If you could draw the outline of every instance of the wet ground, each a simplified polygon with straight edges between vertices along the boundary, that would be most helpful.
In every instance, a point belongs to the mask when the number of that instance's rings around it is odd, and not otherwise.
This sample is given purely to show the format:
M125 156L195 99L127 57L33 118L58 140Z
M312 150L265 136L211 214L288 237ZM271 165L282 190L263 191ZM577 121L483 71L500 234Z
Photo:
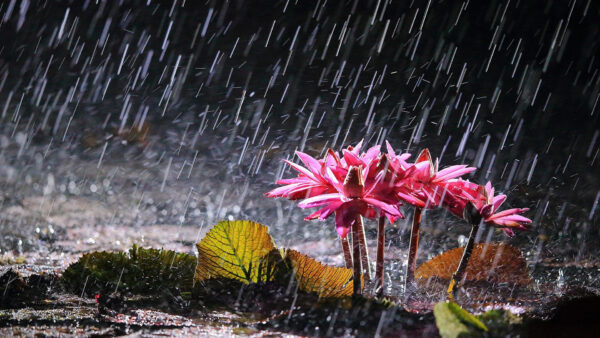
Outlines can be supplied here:
M473 311L500 305L518 313L539 313L543 318L560 299L600 294L599 170L598 49L598 7L595 2L549 3L542 8L533 3L491 1L486 4L428 1L399 4L383 1L321 2L313 7L299 2L210 1L203 5L177 2L46 2L10 2L1 8L0 104L0 270L12 269L22 275L59 274L84 253L97 250L127 250L134 244L194 254L194 244L220 219L249 219L268 225L277 245L299 250L329 264L342 265L342 256L332 220L324 223L303 221L308 211L298 209L291 202L263 197L277 178L293 174L280 162L299 148L317 157L331 146L338 148L363 140L371 146L386 139L400 149L415 153L425 146L446 165L468 163L480 168L470 179L482 184L491 179L498 190L508 194L507 207L531 207L532 230L509 239L495 229L482 228L477 241L506 242L520 249L528 264L533 283L523 289L498 292L491 288L469 292ZM2 309L0 334L144 335L177 334L266 335L272 333L238 325L243 319L220 312L199 317L150 312L100 315L94 300L53 293L46 302L27 309ZM465 243L469 227L438 210L424 213L419 263ZM387 295L401 298L411 210L406 208L407 219L388 227ZM417 299L426 307L442 297L434 292ZM370 250L374 250L375 224L366 223Z

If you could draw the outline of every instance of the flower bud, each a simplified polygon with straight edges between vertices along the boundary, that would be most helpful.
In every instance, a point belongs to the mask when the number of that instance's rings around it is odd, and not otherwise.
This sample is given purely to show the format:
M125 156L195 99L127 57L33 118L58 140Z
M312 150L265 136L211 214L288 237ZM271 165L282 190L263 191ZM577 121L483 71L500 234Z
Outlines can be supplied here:
M349 198L360 198L363 196L364 186L364 182L362 174L362 168L355 166L351 166L348 171L343 184L344 194Z

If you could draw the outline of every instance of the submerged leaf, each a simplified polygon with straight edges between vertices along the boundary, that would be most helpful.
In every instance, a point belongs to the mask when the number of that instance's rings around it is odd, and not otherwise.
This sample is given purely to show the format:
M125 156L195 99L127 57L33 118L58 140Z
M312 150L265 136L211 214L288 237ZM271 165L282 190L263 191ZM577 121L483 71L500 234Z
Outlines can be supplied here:
M352 270L350 269L325 265L295 250L287 250L285 254L291 263L299 289L306 292L316 292L322 298L338 298L352 295L353 291Z
M492 283L506 283L520 285L527 285L530 281L529 273L525 259L523 258L519 249L503 243L480 243L475 245L467 266L465 274L465 281L477 282L484 281ZM446 280L450 280L453 274L456 270L463 253L464 247L449 250L426 262L416 270L415 275L417 281L422 283L432 278Z
M465 310L455 303L449 302L440 302L434 306L434 314L436 322L440 335L445 338L454 337L474 337L483 336L483 332L488 331L487 327L476 317Z
M223 221L215 225L197 245L198 251L198 262L194 278L195 282L218 278L225 278L237 280L247 283L265 282L274 280L277 261L281 259L266 226L250 221Z
M148 249L135 246L127 252L94 252L83 255L78 262L70 265L63 274L62 279L67 285L78 292L93 293L100 291L117 291L122 290L142 294L147 294L162 290L191 290L193 274L197 259L193 256L168 250Z

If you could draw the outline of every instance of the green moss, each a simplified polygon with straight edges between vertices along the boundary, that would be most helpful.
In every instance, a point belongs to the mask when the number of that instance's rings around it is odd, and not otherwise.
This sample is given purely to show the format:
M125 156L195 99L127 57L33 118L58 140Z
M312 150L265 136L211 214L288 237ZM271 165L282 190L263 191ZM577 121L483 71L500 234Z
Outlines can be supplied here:
M61 278L69 289L79 293L84 293L90 295L100 292L127 292L141 294L151 294L160 291L185 291L189 292L192 288L194 271L197 259L193 256L168 250L146 249L135 245L127 252L97 252L86 254L77 262L68 267Z

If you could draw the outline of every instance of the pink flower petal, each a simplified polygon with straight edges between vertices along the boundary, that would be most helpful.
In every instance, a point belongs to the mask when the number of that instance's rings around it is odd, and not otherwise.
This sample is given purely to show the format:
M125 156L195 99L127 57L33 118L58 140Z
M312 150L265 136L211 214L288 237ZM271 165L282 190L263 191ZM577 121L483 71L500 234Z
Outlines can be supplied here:
M504 217L509 215L518 214L525 212L529 210L528 208L514 208L512 209L508 209L497 213L493 215L493 216L497 218L500 217Z
M351 151L345 150L343 150L343 156L348 166L363 166L364 164L362 160L360 159L358 155Z
M327 152L326 163L326 165L332 167L337 166L341 167L342 165L339 155L330 148L329 148Z
M363 198L364 201L369 204L378 209L383 211L388 214L398 217L401 217L402 215L398 208L398 206L394 206L381 201L377 199L369 198Z
M285 197L286 194L290 191L297 187L297 184L290 184L292 185L288 185L276 188L270 191L265 194L269 197Z
M493 222L515 222L520 224L527 223L531 223L531 220L523 216L514 214L515 215L511 215L500 217L496 217L498 216L494 215L488 219L495 221Z
M386 143L387 153L390 158L392 158L396 157L394 150L390 143L386 140Z
M295 200L305 198L309 198L314 196L321 195L327 192L327 187L311 185L303 185L289 191L285 197L291 200Z
M296 154L309 170L316 175L321 171L322 164L317 160L305 153L296 150Z
M385 172L381 171L376 176L372 181L367 184L364 194L366 196L370 195L374 190L379 188L379 186L385 177Z
M393 224L396 220L400 218L404 218L404 215L401 216L403 217L394 216L387 213L384 213L390 224Z
M417 196L407 193L403 191L397 191L397 196L405 202L414 206L420 207L424 207L426 202L426 198L418 198Z
M366 212L366 207L362 210L361 206L356 203L349 202L341 205L336 211L336 219L335 217L336 225L336 229L338 233L342 238L345 237L356 220L356 219L361 213Z
M312 197L304 200L298 204L299 207L304 208L308 208L315 207L327 204L335 201L339 201L340 199L340 194L336 193L332 193L334 194L325 194Z
M282 185L295 184L310 183L314 183L315 181L307 177L303 176L299 176L299 177L287 179L281 179L277 181L276 180L276 184Z
M503 204L507 197L506 195L502 194L493 197L492 203L494 207L493 208L494 211L498 210L501 205Z
M337 220L337 214L336 216L336 230L339 235L341 238L345 238L350 231L351 227L354 222L353 220L352 224L345 224L342 222L338 223Z
M361 157L364 161L365 162L369 163L370 162L374 159L378 157L380 154L380 148L379 144L368 149L366 153L364 153Z
M485 205L479 209L479 212L483 218L490 218L493 212L493 205L489 204L487 204Z
M326 173L325 171L326 177L326 179L333 187L336 190L340 193L343 193L344 189L343 187L343 183L338 179L330 167L326 167Z
M432 160L431 155L428 149L426 148L421 151L421 152L418 156L415 162L416 163L427 162L428 164L432 163Z
M459 165L455 166L452 166L444 169L440 171L436 174L436 176L435 180L439 182L444 181L451 179L453 179L476 170L476 168L472 167L468 167L465 165Z
M355 155L358 155L360 152L363 142L363 140L361 140L357 145L353 147L349 146L348 149L352 151Z
M492 199L493 197L495 192L493 186L492 186L490 181L488 181L485 186L485 191L487 195L488 199L488 203L490 203L494 200Z
M285 162L293 168L302 174L314 180L315 181L317 181L317 179L313 173L307 169L297 164L287 160L284 160L284 163Z
M325 220L327 218L333 213L342 205L342 201L335 201L330 203L325 207L323 208L318 210L312 214L306 217L305 220L310 220L318 218L321 220Z

